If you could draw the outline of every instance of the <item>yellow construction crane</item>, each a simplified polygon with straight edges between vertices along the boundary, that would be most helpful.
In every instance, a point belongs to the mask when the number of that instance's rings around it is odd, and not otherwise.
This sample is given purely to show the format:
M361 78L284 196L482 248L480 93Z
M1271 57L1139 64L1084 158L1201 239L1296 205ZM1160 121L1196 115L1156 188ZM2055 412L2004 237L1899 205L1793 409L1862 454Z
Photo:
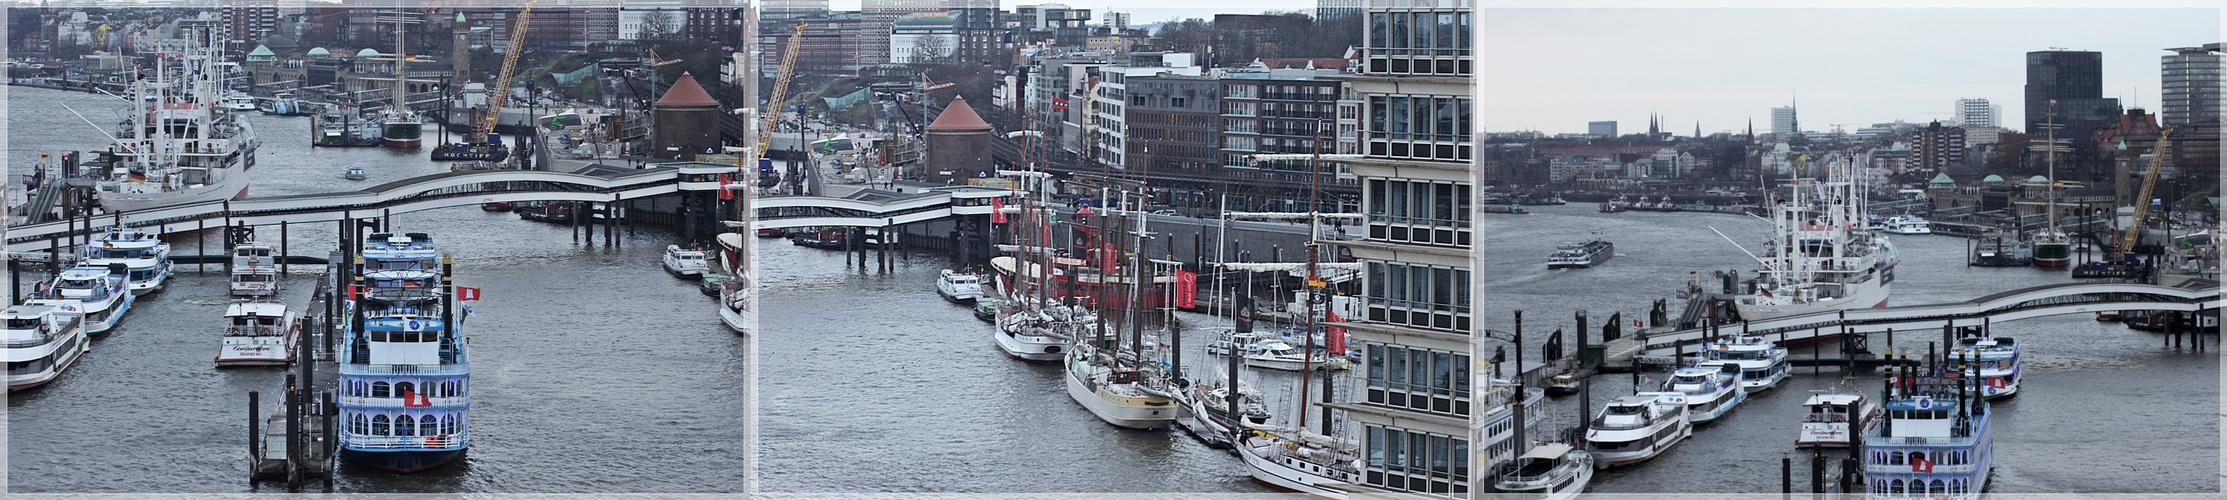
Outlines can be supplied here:
M2153 149L2152 158L2147 167L2139 195L2132 201L2135 206L2130 225L2126 229L2116 253L2123 258L2131 258L2141 233L2146 226L2145 220L2150 198L2153 193L2160 171L2168 137L2173 129L2166 126L2160 133L2157 144Z
M757 143L758 157L762 159L767 156L774 127L777 123L786 92L792 78L798 51L806 23L798 22L793 29L788 45L785 49L781 65L777 75L775 88L767 102L760 110L762 114L761 127L757 130L758 136Z
M523 39L529 23L533 6L539 0L530 0L524 4L517 20L511 30L511 36L506 51L504 62L496 85L491 90L487 113L477 131L477 138L466 141L476 143L485 141L499 123L504 105L507 101L517 61L523 50Z
M648 51L651 60L650 67L653 68L660 67L683 62L685 61L682 59L660 60L660 58L653 48Z

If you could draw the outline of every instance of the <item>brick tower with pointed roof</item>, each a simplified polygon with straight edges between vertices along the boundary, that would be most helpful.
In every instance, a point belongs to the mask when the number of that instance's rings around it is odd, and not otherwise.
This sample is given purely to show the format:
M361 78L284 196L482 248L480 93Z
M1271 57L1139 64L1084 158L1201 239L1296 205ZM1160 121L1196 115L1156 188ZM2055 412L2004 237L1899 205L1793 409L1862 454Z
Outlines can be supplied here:
M719 132L720 104L699 85L690 73L684 72L652 106L653 125L650 156L675 160L693 160L697 155L718 153L721 145Z
M991 157L991 127L961 98L955 98L926 129L926 179L930 182L965 184L969 178L988 178L994 169Z

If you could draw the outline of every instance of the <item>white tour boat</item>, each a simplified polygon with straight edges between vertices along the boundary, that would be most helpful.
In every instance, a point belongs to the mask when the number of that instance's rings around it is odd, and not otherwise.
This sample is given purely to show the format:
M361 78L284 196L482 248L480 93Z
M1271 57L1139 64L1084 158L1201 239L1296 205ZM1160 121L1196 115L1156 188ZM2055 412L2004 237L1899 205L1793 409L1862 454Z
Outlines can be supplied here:
M1496 476L1494 486L1498 493L1493 498L1553 500L1566 500L1574 498L1585 490L1593 476L1595 467L1592 455L1567 444L1549 443L1536 446L1519 457Z
M2021 353L2019 344L2011 337L1998 337L1990 339L1975 337L1958 338L1958 346L1945 357L1950 367L1949 376L1954 377L1963 372L1967 362L1977 365L1977 374L1981 383L1980 392L1985 398L1993 399L2016 395L2022 380Z
M936 285L938 292L945 300L963 304L972 304L975 300L984 296L980 276L972 273L958 272L945 268L941 272Z
M1882 226L1882 230L1890 234L1909 235L1918 235L1931 234L1929 222L1922 218L1914 215L1899 215L1886 219Z
M1866 432L1876 425L1880 410L1873 402L1860 393L1846 394L1816 394L1803 404L1810 410L1804 417L1797 443L1797 447L1823 447L1846 448L1857 433L1851 431L1851 424L1859 416L1863 417Z
M664 268L667 272L678 276L691 277L700 276L708 270L706 262L706 252L700 249L684 248L677 245L669 245L662 258Z
M1788 350L1758 336L1735 337L1728 341L1707 343L1702 355L1704 360L1698 364L1704 366L1723 364L1737 365L1740 370L1740 384L1750 392L1767 390L1775 387L1789 377L1791 372L1788 360Z
M1746 387L1741 384L1741 368L1728 362L1716 365L1680 368L1672 373L1662 386L1663 391L1683 393L1687 396L1689 419L1692 423L1698 424L1712 421L1728 413L1748 397Z
M275 258L275 251L272 247L251 242L235 247L231 254L231 270L229 284L230 295L256 297L275 296L278 289L278 270Z
M89 351L90 346L82 327L82 315L70 310L79 308L74 301L53 301L61 303L38 303L9 306L0 316L5 321L6 355L9 370L8 379L10 391L34 388L52 381Z
M171 275L174 267L170 260L171 246L153 235L137 231L111 231L96 236L86 245L84 263L105 268L117 263L125 266L130 291L134 294L144 294L161 290Z
M134 296L128 292L127 281L123 278L122 265L118 264L105 268L82 265L64 270L46 285L45 300L32 302L56 304L67 309L74 307L83 315L83 331L90 335L106 334L122 319L134 301Z
M270 299L235 302L228 307L225 316L227 323L222 339L222 347L215 359L216 367L253 366L285 366L293 362L293 354L298 343L302 325L299 314L288 310L283 302Z
M1586 436L1586 451L1594 456L1596 467L1604 469L1617 466L1634 464L1660 455L1692 434L1691 423L1688 419L1686 397L1681 393L1643 392L1635 395L1620 397L1610 401L1590 422Z

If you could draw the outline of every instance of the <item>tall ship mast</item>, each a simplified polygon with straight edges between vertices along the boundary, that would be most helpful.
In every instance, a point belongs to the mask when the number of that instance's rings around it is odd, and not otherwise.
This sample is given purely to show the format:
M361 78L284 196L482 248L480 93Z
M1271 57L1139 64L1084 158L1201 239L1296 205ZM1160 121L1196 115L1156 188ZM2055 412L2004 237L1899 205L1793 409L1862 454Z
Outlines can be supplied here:
M404 473L436 467L462 456L471 444L467 412L470 406L469 364L461 324L469 317L468 310L458 311L458 290L476 296L476 289L457 289L452 283L452 264L436 250L430 235L374 233L364 242L344 308L348 320L338 357L341 456L365 465Z
M407 24L415 22L402 11L398 9L393 15L383 20L395 23L396 46L394 54L394 87L392 100L381 116L381 141L385 146L399 148L419 148L422 144L422 118L407 106L407 67L409 58L405 42L405 28ZM495 89L501 93L508 89Z
M2055 101L2051 99L2048 118L2048 183L2045 187L2048 191L2048 228L2037 237L2033 250L2032 264L2038 267L2049 268L2069 267L2072 262L2072 249L2071 238L2058 226L2056 201L2058 196L2057 179L2054 168L2054 160L2056 152L2054 114Z
M1893 245L1883 236L1862 228L1867 218L1861 207L1865 194L1855 179L1852 165L1843 158L1828 162L1826 180L1794 179L1785 195L1775 192L1769 212L1773 238L1762 250L1762 256L1749 252L1763 267L1731 300L1741 320L1751 321L1804 314L1886 306L1897 260Z
M215 25L193 26L182 38L157 52L152 75L136 75L130 87L130 115L120 123L109 148L99 160L88 162L88 176L97 180L98 200L103 208L112 212L137 210L169 205L244 197L250 182L245 171L253 167L259 142L251 125L216 104L224 92L219 65L222 61L219 29Z

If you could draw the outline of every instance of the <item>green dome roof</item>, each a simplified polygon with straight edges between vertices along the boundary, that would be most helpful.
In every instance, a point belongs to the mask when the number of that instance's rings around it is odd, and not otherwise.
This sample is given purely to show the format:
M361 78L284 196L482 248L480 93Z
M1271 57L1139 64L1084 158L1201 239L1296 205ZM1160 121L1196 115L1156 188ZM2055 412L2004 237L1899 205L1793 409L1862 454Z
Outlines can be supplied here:
M306 56L315 57L330 56L330 52L326 49L322 47L316 47L307 51Z
M369 57L375 57L381 54L374 49L370 48L364 48L357 53L356 57L362 58Z
M2049 184L2050 180L2046 176L2040 175L2035 175L2028 179L2029 183L2045 184Z
M1990 183L1994 183L2003 182L2004 178L1999 175L1992 174L1983 178L1983 182Z
M275 53L270 50L266 45L259 45L246 55L251 56L275 56Z

